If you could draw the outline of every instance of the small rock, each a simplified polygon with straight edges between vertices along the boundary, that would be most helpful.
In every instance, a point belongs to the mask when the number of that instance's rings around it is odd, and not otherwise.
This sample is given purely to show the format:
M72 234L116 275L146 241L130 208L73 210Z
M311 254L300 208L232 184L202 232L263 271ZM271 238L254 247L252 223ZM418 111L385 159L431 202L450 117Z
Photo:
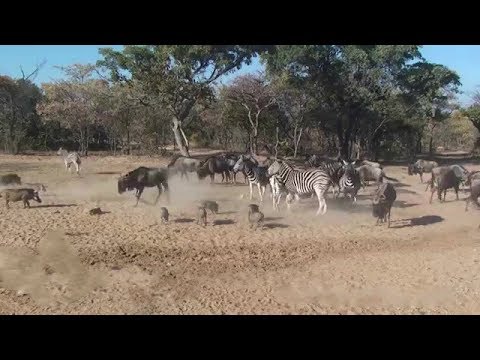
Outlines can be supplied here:
M97 262L95 260L91 260L90 263L90 265L93 265Z
M111 270L116 270L114 271L121 270L121 267L116 265L115 265L111 267Z
M168 262L167 263L166 265L170 267L171 265L172 267L172 264Z
M23 296L27 295L26 291L22 289L21 289L17 291L17 296Z

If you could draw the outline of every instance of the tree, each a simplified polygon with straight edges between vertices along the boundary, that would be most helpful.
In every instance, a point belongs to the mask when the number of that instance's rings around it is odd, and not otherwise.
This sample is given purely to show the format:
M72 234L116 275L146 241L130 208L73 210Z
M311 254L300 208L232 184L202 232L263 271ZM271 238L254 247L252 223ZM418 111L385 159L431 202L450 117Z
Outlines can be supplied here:
M473 103L468 107L462 111L463 115L467 117L476 128L480 131L480 91L476 90L472 97ZM480 135L476 140L473 151L476 153L480 152Z
M59 67L66 74L66 79L53 83L41 84L45 94L44 101L38 106L38 110L43 116L45 121L59 121L62 125L74 131L78 143L82 154L88 155L89 142L92 134L91 133L92 126L100 120L105 114L106 109L101 106L105 104L102 97L108 89L108 84L106 81L93 78L95 66L91 65L85 65L75 64L67 67Z
M3 143L5 151L15 154L19 152L21 146L24 142L31 127L38 122L38 116L36 110L36 106L42 97L40 89L28 79L21 79L15 80L7 76L0 76L0 130L2 134Z
M226 88L226 94L228 101L240 104L245 110L246 118L250 126L250 150L253 154L257 154L259 121L261 114L272 105L274 104L275 100L271 87L266 83L264 78L260 75L247 74L234 79L231 85Z
M274 85L273 95L275 102L286 118L287 120L287 132L291 134L292 142L292 147L294 151L294 157L297 157L298 148L301 140L304 129L308 122L308 115L317 105L314 98L304 89L296 87L289 83L284 81L280 78L276 78ZM278 137L279 130L277 126L276 135L277 148L280 141Z
M108 48L100 49L100 53L104 58L97 63L109 72L111 80L115 82L136 83L143 89L143 95L139 100L146 105L157 104L167 109L170 113L172 128L177 145L183 155L189 156L189 141L183 129L189 124L185 122L196 103L200 101L209 101L212 96L212 84L222 76L240 68L243 63L249 63L255 52L264 48L257 46L220 45L163 45L161 46L125 46L124 51L117 51Z

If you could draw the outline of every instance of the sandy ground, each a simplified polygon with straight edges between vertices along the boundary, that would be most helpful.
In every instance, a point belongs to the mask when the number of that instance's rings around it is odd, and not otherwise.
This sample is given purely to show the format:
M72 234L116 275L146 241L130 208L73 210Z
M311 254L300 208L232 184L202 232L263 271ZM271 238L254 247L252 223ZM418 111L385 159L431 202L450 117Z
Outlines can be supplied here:
M90 157L84 160L82 176L67 173L60 158L52 156L0 156L0 174L15 172L26 182L41 182L47 185L47 193L40 193L42 204L32 202L32 209L24 209L20 202L11 204L10 210L0 201L0 314L480 314L480 236L478 210L464 211L465 201L456 201L453 191L447 191L447 203L428 203L429 195L417 176L408 176L405 166L390 166L385 169L389 176L396 178L397 199L392 212L392 228L377 226L371 212L370 196L373 186L361 191L357 205L351 210L329 198L327 215L315 217L316 200L305 199L287 214L283 201L281 212L273 212L268 190L262 209L267 217L264 229L250 232L246 223L247 200L240 197L248 192L248 187L242 184L233 185L201 183L193 176L189 182L174 178L170 181L171 203L166 205L163 195L155 207L156 189L147 189L139 206L135 207L134 192L118 195L116 181L118 175L141 165L156 166L167 164L165 159L130 157ZM221 212L214 218L209 215L207 228L195 224L195 203L199 199L217 200ZM167 206L171 215L170 223L163 225L159 217L159 206ZM88 210L99 205L106 214L90 216ZM466 167L472 170L478 167L467 163ZM461 192L461 200L468 195Z

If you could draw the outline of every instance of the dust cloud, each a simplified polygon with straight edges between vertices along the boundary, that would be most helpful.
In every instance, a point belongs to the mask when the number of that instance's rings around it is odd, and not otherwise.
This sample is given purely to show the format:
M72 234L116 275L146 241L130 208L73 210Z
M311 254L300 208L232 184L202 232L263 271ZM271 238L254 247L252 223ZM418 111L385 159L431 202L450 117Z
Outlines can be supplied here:
M64 231L60 230L48 231L45 238L41 240L38 246L38 255L23 249L0 249L0 285L5 288L17 291L17 295L28 295L40 305L52 305L56 303L68 304L76 301L96 288L102 286L103 280L100 274L95 274L83 265L72 247L66 239Z

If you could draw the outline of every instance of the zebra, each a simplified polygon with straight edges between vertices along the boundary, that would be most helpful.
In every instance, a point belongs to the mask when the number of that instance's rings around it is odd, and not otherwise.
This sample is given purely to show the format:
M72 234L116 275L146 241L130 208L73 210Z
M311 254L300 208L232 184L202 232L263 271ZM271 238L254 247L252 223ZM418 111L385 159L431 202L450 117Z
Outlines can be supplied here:
M249 156L241 155L237 161L233 168L234 173L239 172L243 165L243 169L249 182L250 194L250 200L254 199L253 198L253 184L257 185L258 190L260 199L260 202L263 202L263 196L266 190L266 186L270 183L267 174L267 168L258 166L258 162L253 158Z
M326 172L330 178L332 186L333 198L337 198L340 192L340 180L343 175L345 170L343 165L340 161L327 159L321 162L318 167ZM338 192L335 191L338 186Z
M81 158L77 152L73 152L69 153L64 149L61 146L57 152L57 155L62 156L67 170L71 173L71 167L72 163L75 165L76 169L76 173L79 174L81 162Z
M279 182L284 185L288 193L286 200L288 210L294 196L296 201L298 201L301 195L309 195L313 193L316 193L318 199L319 205L316 215L325 214L327 210L327 206L324 196L330 185L331 181L327 173L322 169L296 170L286 162L281 160L276 160L268 167L268 176L276 175Z
M269 177L270 186L272 195L272 201L273 209L274 211L278 211L278 206L281 200L283 194L288 194L285 187L280 181L278 175L273 175Z
M343 159L343 174L339 181L340 191L343 192L345 199L347 196L352 198L354 203L356 201L356 196L361 186L361 181L359 172L355 169L354 165L355 161L349 163Z

